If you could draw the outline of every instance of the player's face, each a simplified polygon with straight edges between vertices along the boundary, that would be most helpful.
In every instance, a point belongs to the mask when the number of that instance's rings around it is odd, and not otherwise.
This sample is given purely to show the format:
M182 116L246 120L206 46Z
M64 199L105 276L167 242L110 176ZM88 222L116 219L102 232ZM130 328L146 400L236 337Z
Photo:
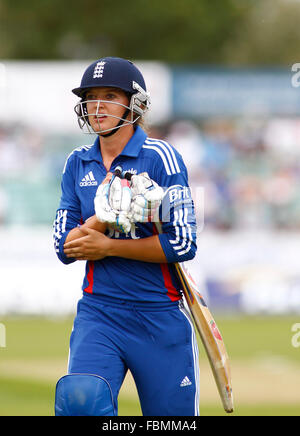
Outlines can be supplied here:
M120 120L123 116L129 104L129 99L123 90L107 87L93 88L86 93L85 100L87 101L86 106L89 116L89 123L95 132L104 131L116 127Z

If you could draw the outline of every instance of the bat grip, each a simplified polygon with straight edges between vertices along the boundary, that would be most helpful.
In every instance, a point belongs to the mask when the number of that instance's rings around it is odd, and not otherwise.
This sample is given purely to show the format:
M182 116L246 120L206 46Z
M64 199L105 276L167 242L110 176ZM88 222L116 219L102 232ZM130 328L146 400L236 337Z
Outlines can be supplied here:
M118 165L113 173L113 175L116 177L123 178L129 181L131 181L132 175L129 171L122 172L122 167Z
M119 166L118 165L113 173L114 176L117 177L122 178L122 168Z
M125 171L124 178L127 179L129 181L131 181L132 175L131 173L127 171L126 173Z

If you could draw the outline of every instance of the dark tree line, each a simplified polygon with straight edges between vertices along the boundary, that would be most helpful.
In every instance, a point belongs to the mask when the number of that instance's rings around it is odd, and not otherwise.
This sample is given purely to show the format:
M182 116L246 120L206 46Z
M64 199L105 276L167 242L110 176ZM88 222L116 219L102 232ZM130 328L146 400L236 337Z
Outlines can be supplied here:
M92 59L107 55L112 55L141 60L159 60L170 63L192 63L234 65L273 64L285 64L300 61L299 49L300 43L300 3L294 0L118 0L0 0L0 59Z

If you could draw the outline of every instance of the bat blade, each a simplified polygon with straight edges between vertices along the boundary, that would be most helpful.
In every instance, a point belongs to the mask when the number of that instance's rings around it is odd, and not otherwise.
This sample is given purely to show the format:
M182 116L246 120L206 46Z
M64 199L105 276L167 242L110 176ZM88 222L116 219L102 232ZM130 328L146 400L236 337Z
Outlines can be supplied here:
M182 285L185 299L189 308L196 327L205 348L207 355L224 408L227 413L233 413L233 397L231 379L231 375L228 355L222 337L214 319L201 294L197 288L196 284L183 263L175 263L176 271Z

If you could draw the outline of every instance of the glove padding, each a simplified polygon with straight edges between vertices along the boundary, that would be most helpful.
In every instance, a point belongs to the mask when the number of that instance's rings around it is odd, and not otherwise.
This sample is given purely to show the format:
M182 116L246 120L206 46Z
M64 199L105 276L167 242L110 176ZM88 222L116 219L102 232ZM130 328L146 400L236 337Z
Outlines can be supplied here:
M145 172L138 175L133 175L131 178L131 187L132 197L130 210L128 214L128 217L131 222L150 222L158 220L158 212L162 199L164 195L164 190L154 181L150 178L147 172Z
M95 212L99 221L108 223L109 227L121 233L128 233L131 228L131 223L127 215L130 210L132 194L130 189L128 180L114 176L110 182L104 183L98 187L94 201Z

